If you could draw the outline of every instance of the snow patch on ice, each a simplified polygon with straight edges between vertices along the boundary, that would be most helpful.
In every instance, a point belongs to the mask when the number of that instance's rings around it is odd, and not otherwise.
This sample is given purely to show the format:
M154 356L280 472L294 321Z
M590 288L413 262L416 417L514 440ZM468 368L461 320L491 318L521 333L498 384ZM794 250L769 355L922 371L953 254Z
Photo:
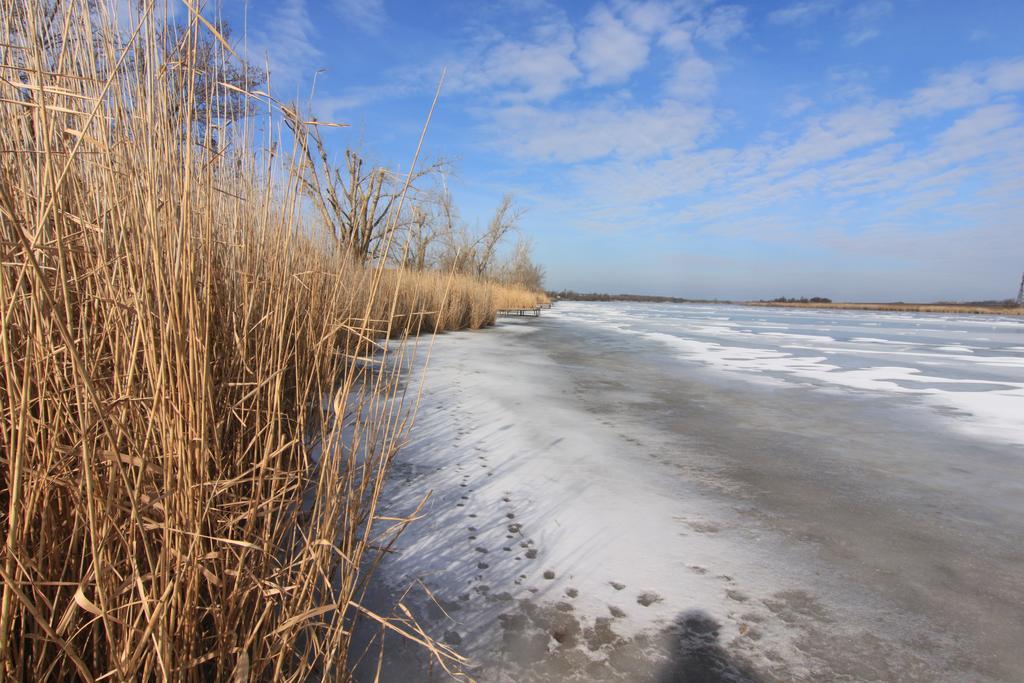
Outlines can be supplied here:
M806 311L781 309L770 323L761 318L741 320L738 314L729 318L731 325L709 325L707 311L694 314L693 307L681 306L644 317L631 312L629 322L606 315L600 321L592 317L594 306L560 304L560 317L646 338L671 348L679 359L696 362L753 382L805 386L809 383L848 390L905 395L938 409L944 426L985 438L1024 444L1024 368L1023 345L998 345L973 334L978 327L997 329L1003 337L1024 328L1021 322L951 316L939 318L947 327L920 327L920 316L884 314L886 324L907 324L892 330L866 318L880 315L844 312L842 329L870 328L870 334L852 335L847 342L816 332L825 328ZM958 384L993 387L976 391L943 389ZM796 340L787 345L780 340Z

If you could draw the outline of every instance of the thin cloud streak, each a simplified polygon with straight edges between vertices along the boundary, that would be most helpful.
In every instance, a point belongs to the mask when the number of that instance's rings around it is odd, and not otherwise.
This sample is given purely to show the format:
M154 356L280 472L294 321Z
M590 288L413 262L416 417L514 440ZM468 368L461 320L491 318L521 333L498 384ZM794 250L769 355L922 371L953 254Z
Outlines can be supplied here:
M836 9L839 5L838 0L807 0L802 2L797 2L773 11L768 14L768 21L773 24L780 25L806 25Z
M342 20L350 23L366 33L373 35L378 35L387 23L387 14L385 10L383 0L332 0L335 12Z

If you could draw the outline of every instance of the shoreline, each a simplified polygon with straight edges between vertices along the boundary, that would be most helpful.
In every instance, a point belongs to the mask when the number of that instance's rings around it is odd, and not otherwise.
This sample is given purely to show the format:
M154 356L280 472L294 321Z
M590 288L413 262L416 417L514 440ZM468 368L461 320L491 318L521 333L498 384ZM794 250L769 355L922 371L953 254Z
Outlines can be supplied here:
M733 305L773 308L826 309L839 310L880 311L975 315L994 315L1014 317L1024 316L1024 307L998 307L951 304L853 303L767 302L738 302Z
M375 575L377 593L370 600L378 609L401 598L432 637L454 646L471 661L464 671L477 680L545 681L580 675L583 680L676 680L679 671L700 672L717 680L761 681L742 651L724 644L737 638L762 639L758 625L728 611L748 598L734 578L735 566L714 561L728 552L721 521L732 511L699 495L696 487L663 475L672 467L664 461L668 445L636 425L626 429L585 407L551 358L533 348L536 336L550 332L534 322L514 321L484 332L450 334L437 339L412 443L402 449L382 497L392 515L408 514L429 493L419 521L407 528ZM392 637L385 645L385 680L415 680L429 669L429 658L416 646ZM687 551L687 536L706 535L704 549ZM642 512L623 490L644 493ZM715 605L691 601L691 596L716 594ZM779 642L795 658L791 643ZM772 663L751 653L765 667ZM652 515L650 524L637 515Z
M926 428L926 411L890 414L899 399L828 398L812 390L749 386L667 361L660 345L636 347L629 335L580 328L555 311L539 320L505 322L489 331L445 335L437 340L412 444L403 449L384 497L396 514L407 514L430 491L421 519L408 528L380 569L379 606L401 595L428 633L457 647L472 660L466 671L479 680L670 680L682 670L712 680L765 681L846 678L861 680L1005 680L1014 660L1006 646L1019 628L982 643L969 625L988 618L1009 625L1006 580L991 603L947 557L959 557L967 541L971 557L991 557L999 537L952 541L978 532L972 525L994 512L953 488L940 494L948 510L936 516L932 491L942 480L911 481L902 468L974 467L958 459L967 448L999 482L1015 467L1002 449ZM384 680L406 680L424 672L423 652L390 640ZM867 420L878 427L876 435L845 431ZM1001 520L999 530L1012 536L1012 521ZM977 487L993 485L977 474Z
M561 301L583 303L630 303L653 304L674 304L700 306L721 306L725 305L770 308L784 308L897 312L905 312L1019 317L1024 316L1024 307L1004 306L990 306L970 304L940 303L923 304L898 302L888 303L853 302L749 301L707 300L692 300L675 297L619 295L596 295L601 298L552 298L554 302Z

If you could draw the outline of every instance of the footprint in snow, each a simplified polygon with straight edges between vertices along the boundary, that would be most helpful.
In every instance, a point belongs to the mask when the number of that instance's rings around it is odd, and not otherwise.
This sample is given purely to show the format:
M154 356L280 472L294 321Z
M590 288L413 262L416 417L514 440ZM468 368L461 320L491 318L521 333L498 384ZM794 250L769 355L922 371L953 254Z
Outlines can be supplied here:
M637 603L645 607L647 607L662 600L661 596L653 592L643 592L637 598Z

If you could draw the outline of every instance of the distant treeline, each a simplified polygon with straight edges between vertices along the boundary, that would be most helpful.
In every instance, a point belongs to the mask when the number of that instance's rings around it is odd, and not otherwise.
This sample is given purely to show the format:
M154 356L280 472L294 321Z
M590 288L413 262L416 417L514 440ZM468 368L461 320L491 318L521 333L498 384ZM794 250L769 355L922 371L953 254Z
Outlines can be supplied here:
M769 301L773 303L824 303L822 304L832 303L832 299L825 297L809 297L811 298L804 297L796 298L778 297Z
M567 290L560 291L550 291L546 293L552 300L586 301L594 301L603 302L618 301L664 303L724 303L718 300L694 299L664 296L632 294L583 293Z
M1016 307L1016 301L1011 299L1003 300L963 301L941 301L930 303L917 303L901 301L896 301L862 305L897 306L976 307L988 307L992 308L1005 307ZM832 299L824 297L794 298L779 297L771 300L760 299L757 303L778 303L829 304L833 303Z
M939 302L935 305L953 305L972 306L995 307L1008 307L1013 308L1018 306L1014 299L1006 299L1004 300L991 300L977 301L955 302Z
M695 303L739 304L750 305L808 305L826 306L834 304L831 298L818 296L810 297L779 297L772 299L760 299L756 301L735 301L723 299L702 299L636 294L583 293L570 290L546 291L547 296L553 300L607 302ZM888 308L904 309L909 310L947 307L954 308L1017 308L1017 303L1012 299L999 300L969 301L954 302L944 301L926 304L898 301L883 303L845 303L835 304L836 307L862 308L870 310L884 310Z

